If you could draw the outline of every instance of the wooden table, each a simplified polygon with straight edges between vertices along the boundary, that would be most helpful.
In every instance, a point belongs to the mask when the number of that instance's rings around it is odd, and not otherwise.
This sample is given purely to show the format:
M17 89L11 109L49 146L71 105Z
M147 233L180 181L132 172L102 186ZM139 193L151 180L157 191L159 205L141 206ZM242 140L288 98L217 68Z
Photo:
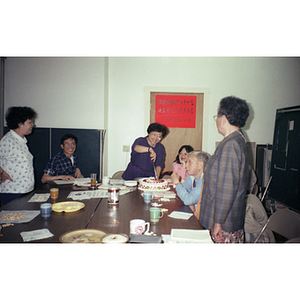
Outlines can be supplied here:
M103 230L109 233L123 233L129 236L130 232L130 219L143 219L150 223L149 210L152 205L144 203L140 190L134 187L132 192L119 196L119 204L115 205L108 204L108 198L100 198L81 200L86 205L83 209L77 212L69 213L60 213L52 212L51 216L45 219L39 215L28 223L15 224L14 226L6 227L1 230L3 235L0 239L0 243L19 243L24 242L19 232L47 228L55 235L50 238L34 241L38 243L55 243L59 242L59 237L64 233L73 230L86 228ZM167 217L173 211L177 211L192 212L188 206L183 205L182 201L177 198L168 202L163 202L163 207L168 209L158 223L151 223L150 230L158 235L165 234L170 234L172 228L193 229L203 229L197 219L193 216L188 220L180 220ZM36 193L47 193L54 184L50 183L45 185L43 189L37 190L33 192L12 201L1 208L1 210L40 210L40 203L27 201ZM65 185L63 186L58 186L59 190L59 198L54 202L73 201L66 198L70 192L76 190L83 190L88 188L82 188L71 185ZM47 202L54 203L50 198Z

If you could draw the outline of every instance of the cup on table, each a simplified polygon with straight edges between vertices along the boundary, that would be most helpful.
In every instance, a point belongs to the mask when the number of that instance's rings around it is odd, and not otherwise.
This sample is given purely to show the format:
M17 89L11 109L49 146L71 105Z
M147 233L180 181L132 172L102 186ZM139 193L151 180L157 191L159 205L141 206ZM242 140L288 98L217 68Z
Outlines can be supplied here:
M57 188L51 188L50 191L50 197L53 199L57 199L59 194L59 189Z
M159 219L163 217L164 214L162 210L161 212L161 209L156 207L151 207L149 211L150 213L150 221L154 223L159 222Z
M144 192L143 195L144 201L145 203L149 203L153 200L154 196L153 196L152 192Z
M145 232L146 226L147 228L148 232L150 228L150 224L149 222L145 222L145 220L139 219L134 219L130 221L130 233L133 234L137 235L141 235Z
M52 205L49 203L43 203L42 205L41 203L40 210L41 216L45 218L50 217L52 209Z
M96 173L92 173L90 174L91 182L91 188L95 188L97 183L97 174Z
M102 185L107 186L108 185L110 180L109 176L104 176L102 180Z
M110 186L108 189L108 203L111 204L115 204L119 203L119 193L120 189L119 188Z

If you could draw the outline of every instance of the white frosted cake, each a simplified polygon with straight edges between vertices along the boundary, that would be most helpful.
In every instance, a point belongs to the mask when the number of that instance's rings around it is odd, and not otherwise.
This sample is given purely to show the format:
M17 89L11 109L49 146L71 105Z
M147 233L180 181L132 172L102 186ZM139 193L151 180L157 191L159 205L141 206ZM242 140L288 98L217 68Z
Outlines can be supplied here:
M168 181L161 179L156 180L156 179L147 178L145 179L141 179L139 182L139 188L143 190L150 191L163 191L168 189L169 188Z

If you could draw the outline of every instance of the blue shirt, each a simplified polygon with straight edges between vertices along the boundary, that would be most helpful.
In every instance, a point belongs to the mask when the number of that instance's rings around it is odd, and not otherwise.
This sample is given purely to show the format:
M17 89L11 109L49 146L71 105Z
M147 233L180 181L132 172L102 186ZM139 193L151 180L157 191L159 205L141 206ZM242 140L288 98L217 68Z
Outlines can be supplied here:
M200 196L202 186L203 178L203 172L200 177L196 180L194 176L188 176L186 180L182 184L178 184L176 187L176 191L178 196L182 201L185 205L195 205L198 203ZM193 187L193 183L195 179L195 187Z
M57 155L50 159L44 171L45 174L53 176L64 175L75 176L75 172L77 167L78 160L77 156L73 153L73 165L71 159L64 154L63 150L61 150Z

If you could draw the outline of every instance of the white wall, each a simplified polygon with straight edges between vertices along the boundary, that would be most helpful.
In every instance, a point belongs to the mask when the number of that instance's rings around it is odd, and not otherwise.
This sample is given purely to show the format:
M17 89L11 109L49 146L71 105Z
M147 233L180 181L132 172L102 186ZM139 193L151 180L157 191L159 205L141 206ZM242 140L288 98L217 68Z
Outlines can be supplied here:
M28 57L26 58L8 58L5 62L5 110L11 105L30 106L37 111L39 116L36 122L38 127L75 128L104 129L104 58L32 58Z
M144 99L144 87L153 86L169 91L175 88L189 90L203 90L207 92L204 103L203 150L213 153L215 146L215 142L221 140L222 136L218 134L212 117L216 114L217 107L220 100L223 96L234 95L246 99L251 107L251 114L244 130L248 141L255 142L259 144L272 143L276 109L300 104L300 60L291 58L212 58L208 57L196 58L141 58L126 58L117 57L109 59L109 103L110 111L108 140L108 151L113 160L109 161L108 169L109 175L124 167L128 161L128 155L122 152L122 145L131 145L135 138L146 135L146 127L144 114L146 106Z
M216 112L219 101L223 96L234 95L246 99L251 107L251 115L244 130L248 141L255 142L259 144L272 143L276 109L300 104L300 58L261 58L183 57L112 57L106 58L7 58L6 63L5 109L12 105L26 105L34 107L39 112L38 126L107 129L104 174L110 176L115 172L126 167L130 154L123 152L123 145L131 145L135 138L146 135L146 131L149 121L149 93L152 89L170 91L205 91L204 104L203 150L213 153L216 141L220 141L223 137L218 134L212 117Z

